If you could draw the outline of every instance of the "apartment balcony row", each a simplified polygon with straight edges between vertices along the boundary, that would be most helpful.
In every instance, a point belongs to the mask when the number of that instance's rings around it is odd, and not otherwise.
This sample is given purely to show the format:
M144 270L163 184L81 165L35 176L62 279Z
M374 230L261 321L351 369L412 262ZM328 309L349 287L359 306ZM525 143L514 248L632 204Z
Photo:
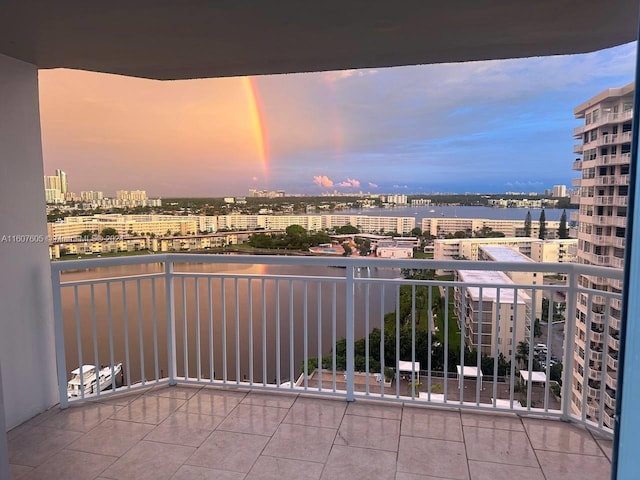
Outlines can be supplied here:
M614 186L623 185L629 185L629 174L623 175L609 175L599 176L595 177L596 182L595 183L596 185L601 186L616 185Z
M608 113L600 115L597 119L589 124L584 126L583 132L591 130L599 126L609 124L621 123L632 119L634 111L630 110L625 112L612 113ZM575 135L575 129L574 132Z
M613 390L616 390L617 386L617 371L613 370L607 370L605 377L605 382L607 386Z
M631 158L629 153L621 153L623 154L609 155L604 155L596 156L595 161L595 165L597 166L612 165L616 165L629 164Z
M616 145L624 143L629 143L631 140L631 131L617 134L603 134L593 140L588 141L574 145L574 153L580 154L585 149L594 148L600 146L612 145Z
M627 224L627 220L625 216L592 215L579 214L578 218L580 223L601 226L606 227L606 226L626 228Z

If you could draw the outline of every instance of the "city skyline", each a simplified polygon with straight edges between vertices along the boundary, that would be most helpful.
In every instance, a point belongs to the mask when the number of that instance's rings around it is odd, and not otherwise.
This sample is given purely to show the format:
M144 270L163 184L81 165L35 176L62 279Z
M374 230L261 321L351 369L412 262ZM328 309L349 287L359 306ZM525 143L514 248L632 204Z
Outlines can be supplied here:
M580 123L573 116L573 106L603 89L626 84L632 79L635 43L589 54L512 60L256 77L164 82L69 70L40 70L40 99L45 172L58 168L74 174L69 187L72 191L146 188L151 197L245 195L250 188L319 195L328 191L386 193L543 191L557 184L570 184L573 160L571 130Z

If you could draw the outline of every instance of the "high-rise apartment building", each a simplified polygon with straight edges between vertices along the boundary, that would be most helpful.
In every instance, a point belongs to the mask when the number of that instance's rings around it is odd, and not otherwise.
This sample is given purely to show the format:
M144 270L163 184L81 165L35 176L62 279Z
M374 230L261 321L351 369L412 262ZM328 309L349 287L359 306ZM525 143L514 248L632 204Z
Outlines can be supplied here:
M67 174L63 171L59 169L56 169L56 175L59 179L61 193L64 195L68 192L68 187Z
M567 192L566 185L553 185L552 195L554 198L558 198L567 197Z
M626 227L634 87L633 83L623 87L606 90L573 109L577 119L584 119L584 125L576 128L573 135L581 141L573 147L575 153L582 154L582 158L574 161L573 169L581 172L581 177L572 183L578 190L580 208L576 219L578 223L578 263L623 268ZM571 405L576 413L586 409L588 419L599 421L599 409L603 407L602 422L612 429L616 394L618 369L619 334L621 314L621 300L609 299L606 295L594 296L591 304L583 294L577 294L574 364ZM622 282L604 277L582 275L579 281L582 286L609 292L622 292Z

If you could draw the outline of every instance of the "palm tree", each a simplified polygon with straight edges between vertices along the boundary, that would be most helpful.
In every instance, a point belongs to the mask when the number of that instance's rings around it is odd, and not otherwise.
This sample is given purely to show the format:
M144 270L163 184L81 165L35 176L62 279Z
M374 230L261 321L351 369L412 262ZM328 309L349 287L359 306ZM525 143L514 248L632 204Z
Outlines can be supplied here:
M523 366L528 363L529 347L529 343L525 341L522 341L518 343L515 357L517 362L518 362Z

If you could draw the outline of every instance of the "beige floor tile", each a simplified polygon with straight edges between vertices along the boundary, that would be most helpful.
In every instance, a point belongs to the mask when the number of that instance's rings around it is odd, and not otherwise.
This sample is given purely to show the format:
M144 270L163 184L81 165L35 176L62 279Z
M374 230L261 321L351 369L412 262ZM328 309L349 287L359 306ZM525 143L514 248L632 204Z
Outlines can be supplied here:
M225 416L231 412L241 401L246 395L245 393L235 392L228 392L212 389L203 389L186 402L179 410L186 412L218 416Z
M278 428L262 454L275 457L309 461L316 462L326 462L328 456L334 441L337 429L288 424L283 423Z
M223 421L225 417L195 414L179 411L177 411L172 414L145 437L145 440L183 445L197 447L209 436L219 423Z
M234 471L243 473L247 473L263 450L269 440L269 437L242 433L219 431L214 431L211 435L186 462L189 465L200 466L209 468Z
M534 450L547 450L557 452L561 452L574 453L586 455L603 455L602 451L593 438L589 433L580 427L557 421L544 420L538 419L522 419Z
M324 480L346 479L351 480L393 480L395 477L396 465L396 454L392 452L347 446L334 445L328 459L321 477Z
M397 465L397 471L418 474L427 473L438 478L447 478L459 480L465 480L469 478L468 473L467 460L464 443L458 442L401 436Z
M145 391L138 391L131 393L122 394L118 394L102 397L93 402L104 404L111 405L125 406L138 399L143 395Z
M281 408L290 408L294 403L298 395L289 394L284 392L282 393L272 394L257 392L255 391L248 393L241 403L253 405L260 405Z
M241 404L235 408L217 428L220 430L271 436L288 413L288 409L265 406L263 405Z
M141 441L115 462L104 475L115 480L168 480L193 453L195 449L191 447L165 444L153 442Z
M36 426L9 442L9 463L28 466L37 467L44 461L71 443L82 435L82 433L39 426Z
M24 480L38 480L61 479L69 478L75 480L92 480L118 459L115 457L100 455L84 452L68 450L62 450L49 458L38 467L34 469L24 476Z
M187 400L191 398L203 388L199 386L179 385L171 386L163 385L152 388L144 394L147 395L160 396L164 397L182 399Z
M241 473L195 466L187 465L183 465L178 470L171 478L171 480L241 480L245 479L245 474Z
M144 395L117 411L111 418L114 419L131 421L143 423L158 424L165 420L168 416L186 402L178 399Z
M381 405L380 403L376 403L363 401L358 401L349 403L345 414L351 415L375 417L389 419L400 420L402 416L402 409L401 405Z
M473 460L536 467L538 464L534 451L529 443L528 438L525 432L521 432L486 428L470 427L464 426L464 435L468 459Z
M23 476L30 472L35 467L30 467L21 465L17 465L9 464L9 480L15 480L23 478Z
M91 431L85 434L69 445L67 448L82 451L104 455L121 456L147 435L154 427L153 425L134 422L107 419L102 423Z
M435 477L428 475L419 474L415 474L403 472L397 472L395 479L398 480L451 480L453 479L442 477Z
M611 466L610 462L603 456L599 457L595 456L546 451L536 451L537 455L547 480L567 480L573 478L584 480L602 480L610 478Z
M27 432L33 428L33 426L28 424L28 422L26 422L12 429L8 432L7 433L7 441L11 441L15 439L21 435Z
M340 400L324 400L312 398L299 397L293 405L284 421L286 423L332 428L338 428L341 422L347 407L347 402Z
M451 412L405 407L403 411L403 415L401 425L401 435L457 441L462 441L462 425L459 412Z
M35 426L39 425L46 420L56 415L62 411L58 404L49 409L33 417L24 423L23 425L31 426Z
M477 412L461 412L462 426L467 426L519 431L525 431L524 427L520 418L514 415L499 415Z
M72 406L49 418L39 425L43 426L86 433L118 411L123 407L114 405L107 405L99 403L87 403L87 404Z
M260 456L249 473L246 477L247 480L318 480L323 470L324 464L281 458Z
M539 466L534 467L520 466L515 467L512 465L501 464L497 463L483 462L473 460L469 460L469 467L471 475L471 480L512 480L516 477L525 480L546 480Z
M345 415L337 435L335 442L336 445L352 446L397 452L400 432L400 421L385 418L373 417L366 417L354 415Z

